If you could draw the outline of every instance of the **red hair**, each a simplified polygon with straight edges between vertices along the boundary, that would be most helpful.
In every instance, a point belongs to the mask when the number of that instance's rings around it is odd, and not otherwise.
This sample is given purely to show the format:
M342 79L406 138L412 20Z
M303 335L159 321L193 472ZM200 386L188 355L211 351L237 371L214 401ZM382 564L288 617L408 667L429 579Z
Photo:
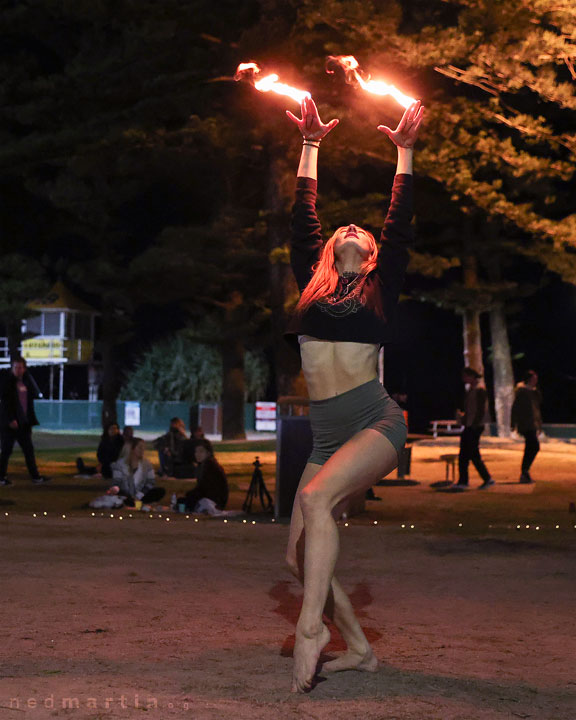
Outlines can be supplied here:
M341 232L347 230L349 226L342 226L336 230L323 246L319 260L312 268L313 275L303 292L296 307L296 314L303 314L311 305L333 294L337 287L339 276L335 264L334 245ZM367 259L362 263L360 273L364 275L362 285L365 278L377 265L378 249L374 236L370 232L363 230L370 240L370 251Z

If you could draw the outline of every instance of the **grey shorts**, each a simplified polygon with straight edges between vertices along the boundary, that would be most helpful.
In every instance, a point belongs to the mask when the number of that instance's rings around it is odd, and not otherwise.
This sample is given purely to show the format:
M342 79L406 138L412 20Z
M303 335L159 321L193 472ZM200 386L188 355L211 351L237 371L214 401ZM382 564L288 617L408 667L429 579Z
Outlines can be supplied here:
M387 392L378 379L374 379L338 396L318 401L310 401L309 415L313 434L313 450L307 462L322 465L353 436L364 429L374 429L389 439L399 455L406 441L407 429L403 413L395 401L391 399Z

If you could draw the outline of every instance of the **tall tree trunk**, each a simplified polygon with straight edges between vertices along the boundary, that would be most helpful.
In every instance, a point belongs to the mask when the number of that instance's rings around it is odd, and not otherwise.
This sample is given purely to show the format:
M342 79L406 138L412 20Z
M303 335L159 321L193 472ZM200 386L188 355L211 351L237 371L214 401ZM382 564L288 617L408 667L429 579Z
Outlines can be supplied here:
M102 412L102 426L105 430L112 423L117 423L118 421L116 406L119 386L116 362L115 344L112 339L103 338L101 342L102 354L102 395L103 399Z
M22 340L22 334L21 329L22 325L19 319L14 321L12 319L6 322L6 329L9 357L12 359L20 355L20 347Z
M230 339L222 349L223 382L222 389L222 440L228 440L245 439L244 409L245 405L244 345L241 338Z
M472 368L483 375L484 371L480 322L480 312L473 308L465 308L463 314L463 332L464 360L465 366ZM470 228L466 228L466 232L462 262L464 287L474 289L478 287L478 271L476 258L471 247Z
M224 306L225 329L224 333L225 341L221 346L223 374L222 391L222 438L226 440L245 439L245 383L244 360L245 351L244 340L246 324L246 309L242 293L235 290L231 292L229 301Z
M285 154L278 149L271 149L269 161L266 203L268 232L268 245L271 259L269 276L272 317L272 336L277 396L296 395L306 395L305 384L301 373L298 353L289 348L283 336L287 320L286 304L289 299L297 296L298 290L288 259L288 254L281 251L287 244L289 239L289 224L287 218L287 211L291 203L294 183L294 172L287 164Z
M510 347L507 329L506 318L503 305L499 303L490 310L490 325L492 341L492 361L494 381L494 390L497 430L499 437L510 437L510 423L514 389L514 381Z

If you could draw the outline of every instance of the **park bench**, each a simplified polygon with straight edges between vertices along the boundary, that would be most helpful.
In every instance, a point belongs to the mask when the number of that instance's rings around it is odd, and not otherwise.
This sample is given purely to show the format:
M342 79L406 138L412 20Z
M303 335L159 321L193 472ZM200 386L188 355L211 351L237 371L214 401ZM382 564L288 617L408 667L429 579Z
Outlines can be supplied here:
M434 438L437 438L439 433L450 435L461 434L463 427L459 421L452 419L450 420L434 420L430 422L431 430Z

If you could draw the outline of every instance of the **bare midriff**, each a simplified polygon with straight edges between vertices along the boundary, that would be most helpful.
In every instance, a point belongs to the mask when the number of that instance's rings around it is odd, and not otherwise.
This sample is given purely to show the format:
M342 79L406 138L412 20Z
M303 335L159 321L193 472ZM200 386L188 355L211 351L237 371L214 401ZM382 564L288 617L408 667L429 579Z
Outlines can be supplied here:
M378 376L378 359L379 345L375 344L353 342L331 341L319 339L308 336L300 336L300 348L303 371L307 384L310 401L322 400L339 395L374 379Z

